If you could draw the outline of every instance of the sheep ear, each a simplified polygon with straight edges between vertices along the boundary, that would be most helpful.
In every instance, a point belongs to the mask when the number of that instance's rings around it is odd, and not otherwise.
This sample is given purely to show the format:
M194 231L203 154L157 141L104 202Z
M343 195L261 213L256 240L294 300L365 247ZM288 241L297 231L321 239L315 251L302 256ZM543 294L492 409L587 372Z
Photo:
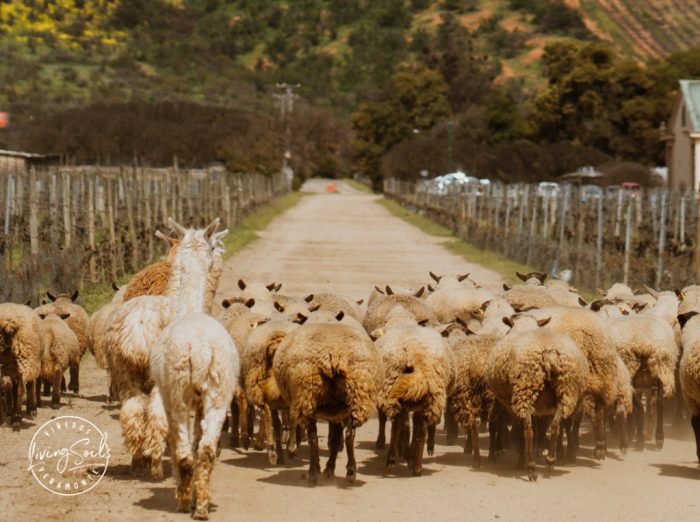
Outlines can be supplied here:
M468 273L461 275L457 275L456 277L459 283L460 282L461 282L468 278L470 275L470 273Z
M428 290L432 293L435 291L433 287L429 284L427 286Z
M578 298L578 302L581 306L586 307L588 304L583 298L579 296Z
M113 281L112 280L111 285L112 289L116 292L118 292L120 289L120 287Z
M503 317L502 321L503 323L511 328L514 326L514 325L513 321L511 317Z
M52 293L47 291L46 295L53 303L56 299L56 298Z
M237 284L240 290L244 290L246 287L247 286L245 282L241 279L239 279Z
M520 312L524 306L522 303L515 303L511 305L514 311L515 310L516 312Z
M187 230L186 228L178 223L171 217L168 220L168 227L172 230L180 235L180 237L184 236L186 234Z
M384 335L384 332L382 328L378 328L373 331L369 334L371 339L375 341L380 337Z
M308 303L312 302L314 298L314 294L309 294L308 296L304 298L304 301Z
M429 321L428 319L424 319L419 321L416 323L420 326L424 326L423 327L427 325Z
M341 310L335 317L337 321L342 321L345 315L345 312Z
M413 295L418 298L422 297L425 290L425 289L426 288L422 287Z
M222 299L221 305L223 308L228 309L231 305L232 304L230 300L228 299L224 299L223 301Z
M442 278L442 276L439 276L435 274L431 271L429 271L429 274L432 279L437 283L439 283Z
M377 292L379 292L379 293L384 295L385 293L382 289L375 285L375 287L374 287Z
M504 283L502 286L503 286L503 290L505 291L509 291L512 287L513 286L508 286L510 285Z
M31 299L29 300L25 303L25 306L30 307L31 307Z
M63 320L68 319L66 318L70 317L70 313L62 313L64 314L59 314L59 317Z
M48 304L47 303L45 299L44 299L42 299L41 304L42 305Z
M597 288L596 291L599 295L605 297L607 295L606 291L600 288Z
M275 290L276 284L277 283L273 282L269 284L265 286L266 287L268 291L272 292Z
M542 319L536 321L539 327L542 327L549 323L551 319L551 317L550 317Z
M386 290L386 294L389 295L393 295L394 293L390 286L388 285L387 284L385 288Z
M302 325L307 321L308 317L303 314L299 313L297 314L297 318L293 321L292 322Z
M73 294L71 296L71 301L74 302L78 299L79 295L79 291L77 290L75 290Z
M649 294L656 299L658 299L659 295L655 290L645 285L644 288L648 294ZM677 290L677 292L676 290L677 296L679 291Z
M647 303L635 303L632 308L635 312L639 312L643 310L647 305Z
M315 312L319 310L321 306L320 303L309 308L310 313L311 312Z
M455 322L459 325L464 328L466 328L468 327L467 322L462 319L459 317L455 317Z
M285 307L281 304L276 301L274 303L274 307L277 311L282 313L285 311Z
M524 282L527 281L527 276L521 273L516 271L516 276Z
M358 305L362 305L364 301L364 299L359 299L361 300L357 300L356 303Z
M251 298L246 301L245 301L244 305L248 308L252 308L255 304L255 299Z
M47 314L41 313L39 314L38 314L40 318L41 320L42 318L42 320L46 318Z
M682 314L677 315L677 319L682 329L684 327L688 320L690 320L693 316L698 315L698 312L694 311L690 311Z
M629 315L629 310L625 309L620 309L620 313L623 315Z
M530 275L535 277L540 280L541 283L543 284L547 278L547 274L542 272L534 272L530 274Z
M449 337L449 333L451 332L451 328L448 326L440 332L441 336L447 338L445 337Z
M275 292L279 292L280 288L281 290L282 284L283 283L278 283L275 288Z
M480 309L483 313L487 309L491 302L491 300L486 300L480 307Z
M685 295L683 291L678 289L675 289L674 292L681 302L682 301L685 299Z
M590 303L590 310L594 311L595 312L599 311L603 305L608 303L603 302L608 300L600 299L598 299Z

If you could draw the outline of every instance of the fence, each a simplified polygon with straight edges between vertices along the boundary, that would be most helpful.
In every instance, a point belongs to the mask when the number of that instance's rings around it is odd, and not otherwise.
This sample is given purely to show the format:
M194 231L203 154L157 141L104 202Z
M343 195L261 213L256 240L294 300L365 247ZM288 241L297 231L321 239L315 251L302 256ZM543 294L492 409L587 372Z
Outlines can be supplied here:
M0 174L0 301L23 301L38 297L43 290L68 291L90 282L114 281L124 274L136 271L163 253L166 246L153 235L156 228L164 229L169 216L189 226L201 226L219 216L227 227L234 227L254 207L290 189L283 175L269 176L228 173L222 170L191 170L112 167L59 167Z
M454 186L445 193L429 183L386 179L384 185L385 195L455 231L457 235L481 248L496 251L510 258L554 274L561 274L565 270L571 270L573 283L588 289L604 287L621 280L635 288L645 285L657 288L676 288L695 283L698 272L698 200L695 193L655 189L642 194L627 193L623 190L592 192L585 188L565 186L560 190L542 190L536 185L493 185L486 187Z

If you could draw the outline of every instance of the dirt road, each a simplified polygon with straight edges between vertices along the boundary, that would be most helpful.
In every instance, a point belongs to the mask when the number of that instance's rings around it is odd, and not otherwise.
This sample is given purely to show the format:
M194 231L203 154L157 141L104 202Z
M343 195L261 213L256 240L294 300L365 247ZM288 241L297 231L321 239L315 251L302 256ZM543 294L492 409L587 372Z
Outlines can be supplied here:
M336 479L311 490L301 478L307 463L306 444L295 462L270 468L263 452L228 449L228 437L212 477L213 499L212 520L430 520L676 520L697 520L700 516L700 474L688 426L676 431L669 425L664 450L631 451L624 459L613 446L604 462L593 461L589 436L585 433L579 463L546 473L538 461L540 478L534 485L514 469L514 455L508 454L496 465L486 465L482 471L473 471L459 446L444 446L444 435L439 431L435 456L425 458L423 477L409 478L405 465L399 466L394 476L384 476L384 454L373 449L378 424L373 419L357 432L358 479L352 487L344 479L344 457L339 457ZM440 248L439 241L399 221L373 202L374 197L340 185L340 194L324 194L325 184L316 181L305 188L316 194L305 197L300 204L272 223L261 239L229 260L219 289L222 296L235 286L237 279L283 282L283 293L300 294L317 291L334 291L356 299L366 297L374 284L392 283L413 287L427 281L427 270L442 273L468 273L486 285L500 285L498 274L468 263ZM112 456L106 476L93 490L76 497L59 497L42 489L27 470L28 445L37 428L57 413L42 407L36 420L26 421L19 433L0 427L0 520L189 520L188 516L175 513L174 485L166 462L166 481L157 483L130 477L129 460L122 447L116 408L105 406L106 377L89 356L81 372L82 398L65 399L59 415L80 415L107 432ZM326 427L322 427L321 447L326 448Z

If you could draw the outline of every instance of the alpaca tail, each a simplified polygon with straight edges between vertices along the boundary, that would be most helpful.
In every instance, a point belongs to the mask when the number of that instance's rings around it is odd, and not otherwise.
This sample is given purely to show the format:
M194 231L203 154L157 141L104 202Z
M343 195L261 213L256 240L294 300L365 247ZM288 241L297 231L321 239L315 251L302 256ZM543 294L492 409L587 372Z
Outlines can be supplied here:
M124 400L120 413L120 421L124 443L127 450L131 455L141 455L144 450L144 446L147 423L148 397L142 393Z

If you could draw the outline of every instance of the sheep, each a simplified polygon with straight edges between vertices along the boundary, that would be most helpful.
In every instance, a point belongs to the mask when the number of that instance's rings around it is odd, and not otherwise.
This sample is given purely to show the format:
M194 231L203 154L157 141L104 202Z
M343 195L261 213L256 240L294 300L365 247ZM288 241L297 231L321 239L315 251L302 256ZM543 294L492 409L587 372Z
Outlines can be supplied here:
M461 286L449 286L447 287L439 288L426 298L426 303L431 306L434 311L438 321L445 323L453 321L458 317L463 320L468 320L473 309L481 307L483 303L487 302L496 297L494 293L484 288L473 288Z
M151 353L151 373L161 397L168 420L168 440L173 461L173 473L177 485L176 494L179 512L188 512L193 504L195 520L207 520L210 500L209 482L224 421L238 379L240 366L236 347L223 326L216 319L203 313L204 305L201 297L197 298L198 286L204 286L204 281L191 280L184 287L185 298L180 301L175 320L164 329ZM206 259L208 245L206 231L187 231L181 239L182 250L193 248L202 259ZM194 435L190 431L190 415L194 411ZM199 274L206 276L206 269Z
M52 302L36 308L35 311L40 314L70 314L66 322L76 335L78 339L80 348L80 358L70 366L70 381L67 388L77 394L79 393L79 363L88 348L89 344L88 328L89 326L89 317L86 311L79 305L75 303L79 296L78 289L69 295L67 293L55 295L47 291L47 296Z
M399 440L409 415L413 412L414 428L414 439L410 453L412 475L419 476L422 472L422 458L427 430L435 427L443 414L447 393L454 380L454 372L451 355L446 343L437 331L419 326L411 313L401 306L396 306L388 313L385 326L378 332L373 332L372 337L376 337L375 344L381 358L384 371L383 381L378 393L377 404L379 410L392 420L390 445L387 455L387 470L391 471L396 464Z
M487 380L494 395L500 404L519 420L525 433L524 448L521 441L520 462L526 457L528 477L531 482L536 480L534 453L534 438L532 416L553 416L547 431L549 446L545 461L549 469L555 464L560 422L574 414L588 381L588 364L582 351L569 336L551 329L540 328L549 322L548 318L538 320L531 316L516 316L504 319L511 327L510 332L496 344L489 355L487 370Z
M69 314L62 314L58 316L54 314L39 314L41 320L41 328L44 344L44 355L41 370L41 377L45 383L49 383L52 393L51 408L58 409L60 405L61 383L64 371L72 365L77 364L80 356L80 346L76 335L64 321L68 318ZM40 406L40 394L37 392L37 405Z
M397 305L401 305L414 315L417 322L421 324L435 325L438 321L434 311L426 301L420 298L424 292L423 288L413 294L405 293L396 293L387 285L385 294L378 288L369 296L367 312L363 320L363 326L367 332L371 332L383 326L387 315L391 309Z
M132 472L139 473L151 460L151 476L157 479L162 478L162 464L163 438L167 428L160 398L154 391L149 365L150 352L163 330L174 318L183 286L193 272L193 254L190 248L185 248L181 242L173 261L173 272L164 295L149 295L135 297L119 305L112 315L105 336L105 348L112 361L112 381L122 404L120 412L120 422L125 446L132 456ZM203 303L207 302L207 290L212 284L208 278L201 286ZM219 255L223 252L223 243L217 242L212 257ZM169 225L181 232L181 227L171 219ZM211 231L219 224L216 220L205 229ZM209 259L208 266L212 266L214 261ZM219 237L215 233L211 235L215 240ZM216 278L210 274L209 278Z
M261 424L264 428L266 436L268 459L271 465L276 465L278 461L283 461L282 444L282 427L278 414L278 410L288 408L282 397L273 374L272 365L277 348L286 335L298 327L299 325L283 318L278 318L265 323L251 331L241 349L241 376L246 398L261 410Z
M682 330L682 340L683 352L679 369L681 390L689 410L691 418L691 425L693 429L696 441L696 455L700 465L700 315L695 309L678 315Z
M297 425L306 424L310 449L309 485L317 485L320 469L318 440L316 426L317 418L329 420L329 436L330 456L323 474L328 478L333 478L344 423L346 428L345 444L348 455L347 480L354 482L356 475L356 464L354 456L354 440L356 428L365 423L375 405L377 386L381 375L380 360L371 339L362 329L350 324L319 322L310 321L289 333L279 345L273 361L273 373L283 399L290 407L290 440Z
M26 409L27 415L33 418L36 414L36 396L35 387L41 371L42 359L45 350L39 317L29 306L3 302L0 306L0 366L3 389L7 390L7 385L11 382L12 392L10 408L12 428L19 431L21 424L21 413L22 403L26 386L27 398Z
M672 397L675 387L675 370L679 352L672 327L661 317L650 314L637 314L620 315L608 317L607 321L610 327L610 333L616 348L629 372L634 389L633 402L633 413L636 431L635 445L638 450L643 450L645 437L644 428L644 409L641 396L647 394L647 415L656 417L656 446L662 449L664 441L663 420L663 397Z
M532 284L532 281L537 279L530 278L526 284L515 285L511 287L504 285L505 292L502 297L516 309L541 308L557 305L557 302L550 292L546 287Z
M308 305L309 309L314 309L317 305L322 310L328 310L335 313L342 311L347 315L351 316L361 322L362 316L358 308L359 303L354 303L338 295L329 293L314 293L306 296L304 300Z
M593 414L591 418L595 443L594 455L596 459L604 459L606 455L605 418L605 408L615 404L616 396L615 382L617 353L607 325L604 319L593 311L580 307L555 306L529 311L526 313L538 319L549 319L546 329L552 329L569 335L584 353L589 365L588 381L584 396L593 403L589 409ZM575 459L576 444L570 445L567 449L569 459ZM567 439L576 441L577 433L570 433L567 425Z

